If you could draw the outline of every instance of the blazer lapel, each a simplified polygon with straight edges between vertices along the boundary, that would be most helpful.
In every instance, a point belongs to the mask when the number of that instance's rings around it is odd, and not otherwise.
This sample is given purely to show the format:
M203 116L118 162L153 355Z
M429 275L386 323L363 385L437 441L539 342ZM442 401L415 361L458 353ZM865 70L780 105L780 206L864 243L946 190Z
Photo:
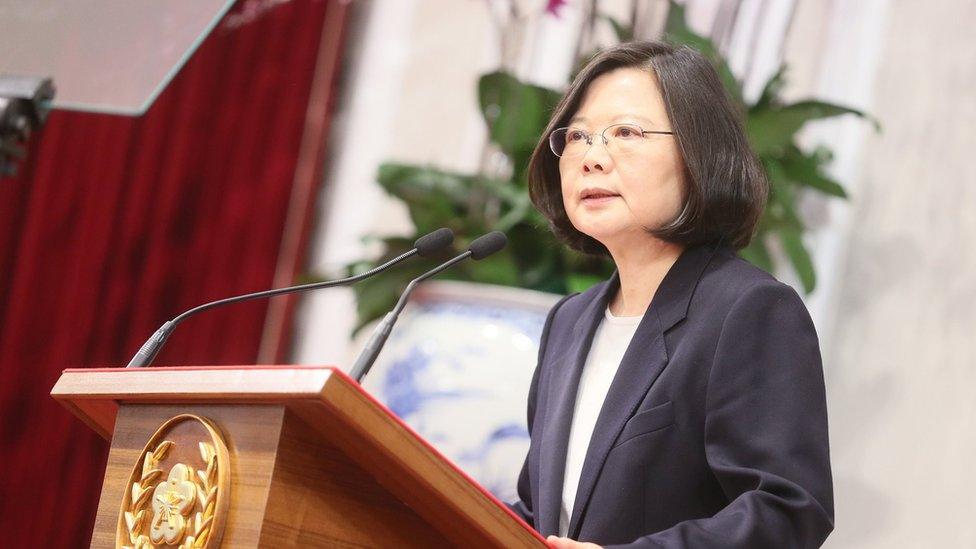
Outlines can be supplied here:
M580 524L597 480L613 443L669 361L663 333L685 318L693 291L705 268L717 248L699 247L685 250L664 278L622 358L596 422L581 472L580 481L567 534L575 540L579 534ZM581 355L569 396L560 395L561 408L557 414L561 426L565 421L564 431L557 432L562 445L552 448L561 452L561 465L555 468L562 472L564 468L569 428L581 371L592 341L592 330ZM599 314L603 314L609 294L601 302ZM558 489L561 495L562 480L560 476ZM571 389L567 383L563 390ZM615 275L611 282L617 282Z
M563 357L554 360L553 368L569 370L553 376L549 388L547 411L545 415L540 457L541 467L539 479L540 502L537 509L539 530L544 536L558 533L568 441L580 378L594 334L602 318L610 296L617 285L617 276L615 272L586 306L572 329L568 339L560 341L567 344Z

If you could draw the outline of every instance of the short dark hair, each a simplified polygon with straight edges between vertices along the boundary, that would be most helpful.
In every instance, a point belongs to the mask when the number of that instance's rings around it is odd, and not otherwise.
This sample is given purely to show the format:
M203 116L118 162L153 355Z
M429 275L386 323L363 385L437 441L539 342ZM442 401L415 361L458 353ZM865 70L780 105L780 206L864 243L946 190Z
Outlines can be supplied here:
M740 249L748 245L753 236L766 201L768 184L763 167L750 147L741 122L742 114L728 95L715 69L706 57L688 46L677 47L659 40L621 44L602 51L593 57L578 74L554 110L547 128L532 154L528 169L529 190L532 201L538 210L547 217L555 235L574 249L591 254L608 255L606 248L599 242L577 230L567 216L562 199L558 158L549 148L548 137L553 130L565 126L578 109L585 93L592 82L601 75L619 68L636 68L650 71L659 84L668 116L684 162L687 186L682 209L675 219L649 231L660 239L689 246L707 243L724 243Z

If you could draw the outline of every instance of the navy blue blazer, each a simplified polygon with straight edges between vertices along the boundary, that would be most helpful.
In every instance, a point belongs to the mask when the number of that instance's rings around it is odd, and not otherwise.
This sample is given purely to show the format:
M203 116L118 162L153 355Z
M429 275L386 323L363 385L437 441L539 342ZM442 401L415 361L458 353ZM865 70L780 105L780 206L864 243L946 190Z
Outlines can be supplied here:
M567 536L603 545L628 544L637 547L690 547L795 548L820 546L833 528L833 503L824 384L818 339L807 310L795 290L741 259L730 248L703 246L686 249L664 278L626 351L602 407L585 458ZM529 393L528 416L531 443L518 483L519 501L510 506L543 535L557 534L569 433L580 375L598 325L619 284L616 274L609 280L563 299L550 311L541 340L538 363Z

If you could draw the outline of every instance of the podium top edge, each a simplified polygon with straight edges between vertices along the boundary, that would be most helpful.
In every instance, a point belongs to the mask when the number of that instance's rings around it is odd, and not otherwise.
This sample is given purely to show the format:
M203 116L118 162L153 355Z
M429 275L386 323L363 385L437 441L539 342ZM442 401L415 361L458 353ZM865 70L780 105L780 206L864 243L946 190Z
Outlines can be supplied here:
M301 399L327 399L326 388L338 384L362 390L358 383L334 366L263 366L210 366L131 368L79 368L65 369L51 391L51 396L59 400L87 400L160 402L174 400L254 401L261 402Z
M120 366L65 368L61 373L85 373L108 372L158 372L163 371L176 372L202 370L211 371L240 370L273 370L277 371L288 370L330 370L338 373L342 373L336 366L326 365L227 365L215 366L193 365L191 366L163 366L136 368L127 368Z

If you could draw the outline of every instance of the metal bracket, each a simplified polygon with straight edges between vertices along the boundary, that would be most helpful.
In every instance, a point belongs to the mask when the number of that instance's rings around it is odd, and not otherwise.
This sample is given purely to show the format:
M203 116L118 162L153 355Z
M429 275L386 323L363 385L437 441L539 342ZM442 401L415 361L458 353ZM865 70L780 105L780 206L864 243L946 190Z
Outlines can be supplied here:
M17 163L26 157L26 146L31 133L39 130L43 125L50 110L55 91L52 79L48 78L0 74L0 177L15 175Z

